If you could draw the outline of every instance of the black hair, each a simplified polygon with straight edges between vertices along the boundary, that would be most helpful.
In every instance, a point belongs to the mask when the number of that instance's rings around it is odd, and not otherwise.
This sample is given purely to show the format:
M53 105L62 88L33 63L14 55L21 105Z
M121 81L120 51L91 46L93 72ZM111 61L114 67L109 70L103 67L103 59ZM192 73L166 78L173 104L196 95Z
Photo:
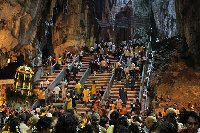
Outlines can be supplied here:
M72 113L68 112L65 113L58 118L58 121L55 127L55 133L60 133L64 132L63 133L67 132L71 133L75 133L77 132L78 120Z
M18 133L20 121L18 117L13 117L15 118L9 118L9 123L8 124L10 127L10 132L14 133Z
M193 117L194 118L200 123L200 118L197 112L193 111L186 111L181 117L180 115L181 118L180 119L181 121L180 122L184 124L186 124L189 117Z
M108 117L102 117L100 120L99 124L100 126L105 127L105 126L108 122L109 121Z
M126 116L123 116L119 118L119 125L121 126L128 127L129 125L128 120Z
M129 127L130 130L134 133L140 133L140 132L139 128L136 124L132 123L131 124Z
M26 114L24 113L20 113L19 115L19 119L20 121L24 121L25 123L26 118Z
M119 117L120 117L120 115L118 111L113 111L110 115L110 124L113 125L117 125Z
M93 133L94 131L94 130L91 124L87 124L81 131L81 133Z
M175 126L171 123L166 120L162 120L159 122L158 123L157 131L160 133L177 133L177 130Z
M36 126L38 132L44 131L50 128L51 127L52 119L52 118L44 116L40 118L37 123Z

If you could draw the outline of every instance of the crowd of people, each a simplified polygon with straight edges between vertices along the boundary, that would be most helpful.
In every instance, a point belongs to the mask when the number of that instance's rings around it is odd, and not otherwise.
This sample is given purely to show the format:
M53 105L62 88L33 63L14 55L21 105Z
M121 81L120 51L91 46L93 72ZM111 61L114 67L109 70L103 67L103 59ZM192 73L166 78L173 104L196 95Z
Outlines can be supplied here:
M199 128L200 124L200 118L198 113L192 110L181 110L179 114L174 108L168 108L164 117L158 117L155 113L151 112L145 116L139 115L122 115L116 110L112 110L112 112L106 115L101 115L94 111L91 113L88 112L80 114L77 115L76 108L70 109L65 109L61 107L57 107L49 105L45 107L39 107L35 109L24 110L20 110L8 108L4 107L4 109L1 113L1 123L2 133L60 133L120 133L198 133Z
M106 101L101 100L105 90L103 85L100 90L97 90L95 80L92 83L91 88L87 88L86 86L82 86L76 77L81 65L82 58L86 50L81 51L79 56L80 58L79 62L75 62L74 67L72 70L73 76L71 76L71 72L67 70L65 79L64 88L68 86L66 85L72 80L76 81L76 84L72 90L65 89L65 92L61 95L65 104L64 106L54 106L49 100L47 105L44 104L39 107L27 109L28 108L21 109L13 107L11 108L4 105L0 114L1 130L2 133L10 132L11 133L66 133L197 133L200 125L200 120L199 113L192 110L179 110L175 108L167 108L164 115L160 115L152 110L148 110L144 112L141 112L141 104L138 98L134 98L131 103L131 111L127 111L127 100L128 100L126 88L130 88L134 90L135 81L140 78L143 66L148 57L145 57L145 45L129 42L123 42L117 46L111 42L103 42L95 45L88 49L91 59L88 66L91 68L91 74L101 73L106 71L115 73L115 81L124 83L124 87L119 89L119 97L115 99L108 97ZM86 107L91 106L85 113L77 114L76 102L83 102ZM57 61L59 65L72 60L72 54L67 50L64 57L64 63L62 58ZM115 64L110 63L108 54L112 54L119 61ZM48 78L46 81L40 84L42 89L46 90L49 83ZM63 88L57 85L55 98L55 102L59 96L59 93ZM49 65L51 65L52 58L49 56ZM121 54L123 58L120 62Z

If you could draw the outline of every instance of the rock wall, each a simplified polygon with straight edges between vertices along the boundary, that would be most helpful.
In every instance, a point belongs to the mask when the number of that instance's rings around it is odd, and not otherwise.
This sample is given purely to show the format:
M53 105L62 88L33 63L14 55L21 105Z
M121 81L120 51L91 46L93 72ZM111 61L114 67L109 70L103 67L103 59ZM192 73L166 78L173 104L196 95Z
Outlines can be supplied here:
M0 2L0 37L1 39L0 44L0 48L4 48L5 47L9 52L9 50L15 48L18 44L18 48L19 48L26 44L30 44L31 42L35 37L38 23L40 22L41 14L45 7L45 4L47 0L36 0L32 1L28 0L4 0Z
M38 25L41 21L41 16L46 7L46 4L48 0L33 0L35 1L27 0L1 0L0 3L0 58L1 68L7 66L7 62L8 58L14 58L20 54L18 53L22 53L24 58L26 58L28 62L26 63L31 63L28 61L34 57L33 53L34 55L33 41L37 35L36 34L38 29Z
M200 1L190 0L182 0L184 1L177 0L175 4L176 5L177 21L179 32L182 37L185 38L186 41L188 45L190 55L191 55L194 65L196 68L200 68L200 59L199 61L200 55L200 16Z
M200 7L200 1L190 0L182 0L184 1L178 0L156 0L152 1L152 9L156 25L156 26L159 36L161 39L166 37L168 38L172 37L176 35L182 35L180 36L184 38L187 43L188 51L182 51L185 52L189 52L189 58L191 66L198 69L200 68L200 59L199 61L200 55L200 26L200 10L199 5Z
M1 0L0 3L0 57L3 57L4 59L0 61L6 63L11 51L18 53L23 53L25 58L26 53L24 49L30 49L32 52L32 57L37 57L41 58L43 56L40 54L45 54L45 56L55 53L57 56L66 50L67 47L77 45L79 46L85 44L91 45L95 40L94 34L95 28L93 9L90 8L93 1L87 0L37 0Z
M89 2L86 0L75 0L71 1L69 0L67 4L67 11L65 12L61 12L58 16L53 27L53 38L52 38L54 50L56 57L60 56L56 53L60 54L66 50L70 50L69 49L68 47L75 46L80 47L85 44L87 45L91 45L93 44L95 40L94 33L95 22L94 21L94 16L92 7L92 2L93 1Z
M169 38L175 36L177 33L176 19L175 4L175 0L153 0L151 5L155 21L157 30L159 35L158 38L162 39L166 37Z

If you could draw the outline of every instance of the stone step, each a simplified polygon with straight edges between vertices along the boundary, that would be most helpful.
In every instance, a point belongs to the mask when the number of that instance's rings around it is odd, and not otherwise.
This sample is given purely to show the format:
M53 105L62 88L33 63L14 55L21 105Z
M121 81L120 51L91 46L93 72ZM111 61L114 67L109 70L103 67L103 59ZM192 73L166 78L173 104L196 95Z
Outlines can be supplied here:
M89 80L94 79L99 80L106 79L110 79L111 77L111 75L96 75L94 76L93 74L89 76L88 79Z
M108 76L113 74L111 73L105 72L103 73L96 73L95 77L96 76ZM92 74L91 76L93 76Z
M69 84L67 88L69 89L73 89L75 86L75 84L70 84L70 86ZM101 88L101 86L96 86L97 90L100 90ZM104 85L103 90L106 90L106 87ZM91 86L90 86L85 86L88 87L90 90Z
M101 84L96 84L96 86L97 88L103 86L107 86L107 83L103 83ZM84 86L89 87L91 87L91 84L84 84Z
M127 91L127 94L134 94L138 93L138 91ZM119 91L112 91L111 90L110 95L115 94L119 94Z
M95 85L96 84L108 83L109 79L110 78L105 78L107 79L102 79L94 80L96 79L88 80L90 81L86 80L85 84L92 84L93 82L93 80L95 81Z
M112 75L108 76L110 75L106 76L102 76L104 75L100 76L89 76L87 80L91 81L96 80L94 81L101 80L110 80L111 76Z
M113 86L119 86L124 84L124 82L121 82L121 85L119 81L119 83L116 83L116 80L113 84ZM140 82L138 81L135 82L136 85L140 85ZM130 81L129 83L131 83Z
M62 70L54 70L54 74L55 73L59 74Z
M134 95L130 97L128 97L128 100L132 101L134 98L138 98L138 95ZM116 96L111 96L110 94L111 99L115 99L114 102L119 96L120 95Z
M118 97L119 95L119 93L113 94L115 93L111 93L110 96L113 97ZM127 94L128 97L133 97L138 94L136 93L134 94Z
M51 74L53 75L43 76L40 78L43 79L54 77L53 78L57 77L58 74L56 73Z
M82 68L78 71L80 72L84 72L88 69L86 68Z
M60 74L58 74L56 75L51 76L51 75L47 77L41 77L42 81L43 80L49 79L47 80L51 79L49 80L54 79Z
M118 91L120 88L124 88L126 90L131 90L131 88L118 87L116 88L111 88L111 91ZM133 91L139 91L141 89L139 88L134 88Z
M54 107L55 106L65 106L65 103L52 103Z
M81 78L84 73L85 72L81 72L76 75L77 78Z

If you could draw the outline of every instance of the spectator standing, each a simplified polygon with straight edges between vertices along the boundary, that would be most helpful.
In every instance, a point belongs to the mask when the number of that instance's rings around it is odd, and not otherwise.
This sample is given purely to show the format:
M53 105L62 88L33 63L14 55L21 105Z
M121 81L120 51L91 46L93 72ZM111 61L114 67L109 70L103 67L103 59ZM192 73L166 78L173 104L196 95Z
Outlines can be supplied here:
M61 90L59 86L58 85L53 89L54 91L55 99L55 103L59 98L59 91Z

